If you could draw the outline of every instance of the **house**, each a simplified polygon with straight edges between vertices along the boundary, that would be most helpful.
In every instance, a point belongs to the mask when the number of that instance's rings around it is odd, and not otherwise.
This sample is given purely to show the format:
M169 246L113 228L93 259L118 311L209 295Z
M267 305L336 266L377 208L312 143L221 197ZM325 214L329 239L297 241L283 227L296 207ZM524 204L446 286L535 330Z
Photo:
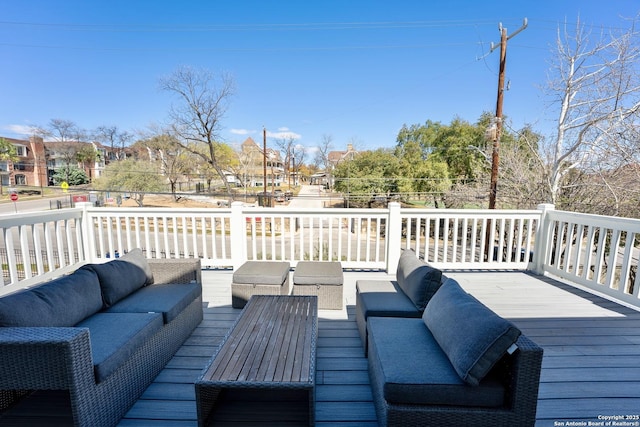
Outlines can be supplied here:
M359 153L353 148L353 144L349 143L345 151L330 151L327 155L328 164L328 168L325 172L324 177L318 180L318 183L323 185L332 187L334 186L333 171L337 166L340 163L344 161L351 161Z
M331 164L332 169L336 167L339 163L345 160L351 160L359 153L353 148L353 144L349 143L347 146L347 150L343 151L330 151L327 156L330 166Z
M246 186L257 187L263 187L266 180L266 185L278 187L282 185L285 173L284 164L278 151L267 147L266 154L250 136L241 145L241 151L239 155L240 165L240 174ZM265 172L265 160L266 162L266 175Z

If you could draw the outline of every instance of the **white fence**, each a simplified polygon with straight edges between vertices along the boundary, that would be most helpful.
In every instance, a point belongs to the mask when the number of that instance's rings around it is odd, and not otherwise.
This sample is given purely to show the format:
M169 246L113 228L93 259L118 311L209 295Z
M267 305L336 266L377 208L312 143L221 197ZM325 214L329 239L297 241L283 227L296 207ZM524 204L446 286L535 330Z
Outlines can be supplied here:
M549 209L544 216L544 224L540 234L545 244L536 260L539 265L537 269L560 277L570 282L576 283L638 306L640 285L637 274L640 249L640 220L556 211Z
M85 262L101 262L140 246L149 258L172 258L199 257L204 268L230 267L236 268L246 260L287 260L294 266L301 260L340 260L345 269L376 269L394 272L402 249L413 249L419 257L442 269L531 270L539 274L550 273L636 304L638 300L637 268L638 264L640 221L554 211L551 206L542 205L536 210L483 210L401 209L399 204L391 203L387 209L302 209L245 207L239 201L228 208L179 209L153 208L97 208L85 203L71 209L0 217L1 242L0 247L4 272L0 295L66 272Z
M2 234L2 241L0 247L3 255L1 260L3 273L2 283L5 287L0 287L0 295L12 288L27 286L65 273L74 269L86 260L86 253L83 243L84 237L81 229L84 219L83 211L79 208L63 210L0 216L0 230Z
M402 211L402 247L414 249L420 256L432 265L445 269L527 269L533 258L535 238L541 215L539 210L524 211L504 210L475 210L411 209Z

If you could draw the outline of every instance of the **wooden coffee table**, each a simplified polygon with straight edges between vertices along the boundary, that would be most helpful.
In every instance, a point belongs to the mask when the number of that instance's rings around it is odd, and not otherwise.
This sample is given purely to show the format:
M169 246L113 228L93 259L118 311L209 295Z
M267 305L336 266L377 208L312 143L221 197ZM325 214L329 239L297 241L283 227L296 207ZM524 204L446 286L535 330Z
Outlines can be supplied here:
M204 426L221 421L255 422L260 423L268 420L293 422L305 420L310 425L315 425L315 372L317 329L317 296L284 296L258 295L251 298L195 385L198 425Z

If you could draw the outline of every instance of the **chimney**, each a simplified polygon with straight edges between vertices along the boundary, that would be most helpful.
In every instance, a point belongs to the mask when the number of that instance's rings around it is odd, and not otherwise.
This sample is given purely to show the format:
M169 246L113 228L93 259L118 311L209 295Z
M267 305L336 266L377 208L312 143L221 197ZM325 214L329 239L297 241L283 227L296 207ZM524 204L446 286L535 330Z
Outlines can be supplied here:
M349 143L347 145L347 149L348 153L349 151L353 151L353 144Z
M46 153L42 137L36 136L30 136L29 142L33 158L34 165L33 170L33 178L34 180L33 185L44 187L48 185Z

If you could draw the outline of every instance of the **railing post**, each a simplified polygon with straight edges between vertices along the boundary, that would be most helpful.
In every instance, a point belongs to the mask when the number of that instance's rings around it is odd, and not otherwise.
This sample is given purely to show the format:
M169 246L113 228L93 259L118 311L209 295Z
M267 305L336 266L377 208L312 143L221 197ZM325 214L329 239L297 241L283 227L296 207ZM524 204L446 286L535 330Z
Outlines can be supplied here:
M239 201L234 201L231 205L230 232L230 245L232 266L235 271L239 267L247 260L246 247L246 226L242 210L243 206L243 203Z
M89 202L79 202L74 205L82 209L81 229L83 246L82 249L82 260L90 263L95 262L96 245L95 244L95 233L91 233L93 228L89 218L88 208L93 206L93 204Z
M555 210L555 206L552 204L540 204L536 208L541 211L540 219L538 223L534 248L533 259L531 264L532 270L535 274L544 275L544 266L545 262L548 258L548 253L550 246L548 241L551 237L551 229L553 225L547 212Z
M390 202L388 205L388 214L386 226L386 244L387 248L386 265L386 270L388 274L394 274L396 271L401 252L402 230L400 204L396 202Z

